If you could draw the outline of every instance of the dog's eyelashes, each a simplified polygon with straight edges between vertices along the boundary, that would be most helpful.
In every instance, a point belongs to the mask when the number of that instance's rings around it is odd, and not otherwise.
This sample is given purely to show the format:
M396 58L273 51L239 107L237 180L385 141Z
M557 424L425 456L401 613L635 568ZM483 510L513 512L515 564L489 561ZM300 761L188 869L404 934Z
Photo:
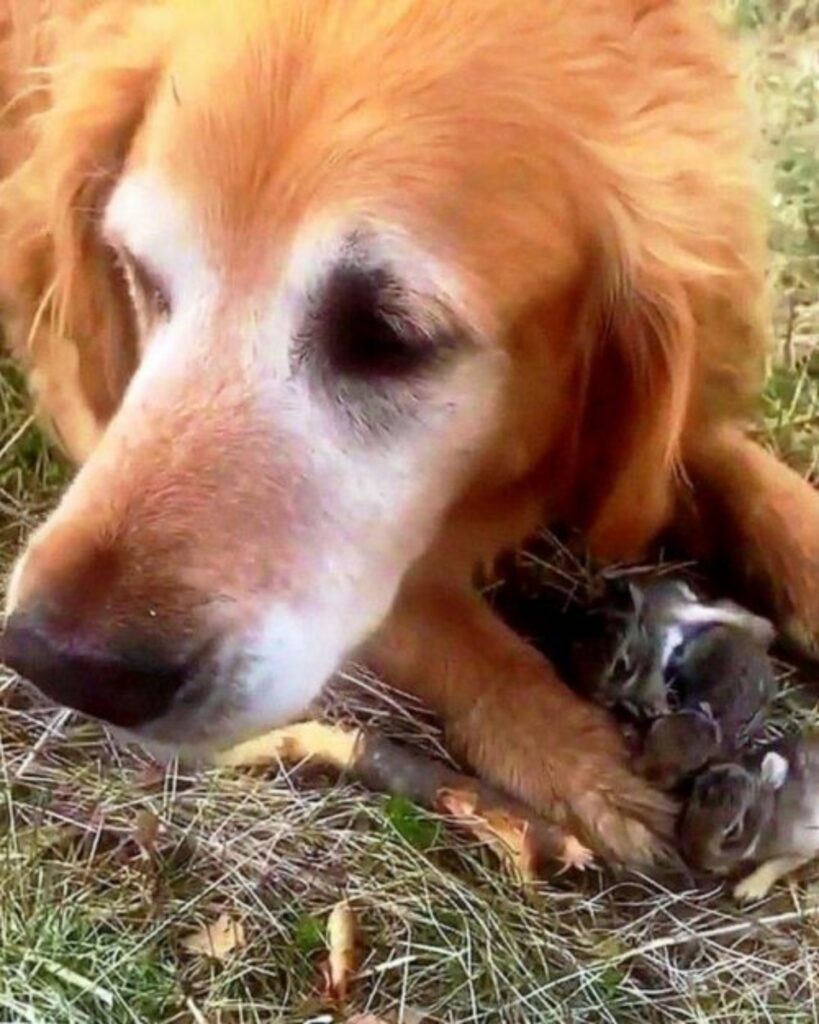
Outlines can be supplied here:
M425 324L419 313L411 309L406 292L386 270L344 266L335 269L311 300L306 320L297 340L297 357L320 367L323 374L348 380L379 381L416 377L432 368L452 345L447 333L431 322Z
M171 311L171 301L167 290L164 284L154 272L138 261L132 261L133 272L140 291L155 313L164 318L169 318Z
M116 261L125 280L140 327L140 333L146 333L152 323L157 319L168 319L171 313L171 303L167 288L156 273L127 251L117 246L114 250Z

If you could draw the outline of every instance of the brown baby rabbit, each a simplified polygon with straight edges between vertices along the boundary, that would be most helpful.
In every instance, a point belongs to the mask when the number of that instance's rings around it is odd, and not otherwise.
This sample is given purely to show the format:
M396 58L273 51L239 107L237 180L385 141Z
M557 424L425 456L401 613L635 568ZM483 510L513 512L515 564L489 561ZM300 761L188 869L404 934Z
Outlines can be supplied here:
M740 902L763 898L778 880L819 855L819 734L779 741L740 762L719 764L705 771L696 781L680 822L680 844L683 855L692 867L722 875L730 875L746 866L754 869L735 886L734 895Z

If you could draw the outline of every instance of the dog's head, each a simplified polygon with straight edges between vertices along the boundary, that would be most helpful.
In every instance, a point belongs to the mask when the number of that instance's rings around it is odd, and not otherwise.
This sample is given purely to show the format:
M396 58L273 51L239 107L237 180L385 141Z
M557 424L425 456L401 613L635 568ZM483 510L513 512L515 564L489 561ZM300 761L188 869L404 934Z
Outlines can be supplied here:
M591 40L568 8L546 26L540 4L360 0L125 3L84 4L50 69L50 100L34 125L31 152L4 188L5 290L22 311L34 384L63 444L84 464L53 517L38 531L13 574L5 652L10 663L66 703L160 741L225 742L301 711L343 659L384 621L408 569L427 552L453 514L551 465L555 495L580 494L603 533L655 525L665 507L669 470L684 412L691 342L686 302L649 209L629 201L601 133L611 98L602 57L577 58ZM640 512L624 514L639 487Z

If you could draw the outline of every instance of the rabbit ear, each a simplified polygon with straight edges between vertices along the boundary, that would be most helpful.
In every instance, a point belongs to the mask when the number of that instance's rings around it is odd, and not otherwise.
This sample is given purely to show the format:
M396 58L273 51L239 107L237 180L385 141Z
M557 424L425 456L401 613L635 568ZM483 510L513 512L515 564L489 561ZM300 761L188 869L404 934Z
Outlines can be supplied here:
M645 600L644 590L636 584L629 581L628 584L628 591L634 606L634 610L638 615L641 613Z
M766 753L762 761L761 768L761 779L764 784L776 790L780 789L784 784L789 773L789 763L783 756L773 751Z
M774 626L768 619L757 615L729 600L722 600L716 603L715 607L725 614L727 623L732 624L745 631L757 642L767 648L771 645L776 635L776 630Z
M688 582L684 580L676 580L675 583L680 596L684 601L694 603L701 603L701 599Z

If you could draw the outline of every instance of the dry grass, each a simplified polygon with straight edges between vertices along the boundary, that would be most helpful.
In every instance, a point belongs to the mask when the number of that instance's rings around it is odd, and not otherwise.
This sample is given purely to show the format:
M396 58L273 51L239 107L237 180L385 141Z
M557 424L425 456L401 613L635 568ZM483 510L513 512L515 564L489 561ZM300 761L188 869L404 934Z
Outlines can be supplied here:
M417 1010L444 1021L698 1022L814 1022L819 1016L819 885L809 877L779 890L759 908L740 914L717 887L679 893L642 879L614 880L601 874L524 890L501 874L487 852L448 831L435 817L308 769L253 775L158 769L141 751L117 748L98 728L29 701L7 676L0 679L0 1022L51 1024L158 1022L342 1021L348 1017L320 1004L318 972L327 913L340 895L351 897L363 930L365 956L354 1005L409 1023ZM775 198L772 244L780 357L772 375L766 405L770 442L814 479L819 479L819 71L819 8L815 0L733 0L728 14L741 28L768 138L761 158L772 172ZM29 422L15 375L8 370L0 387L0 556L4 564L57 492L63 473ZM333 714L369 721L409 741L440 751L436 723L361 674L341 682L331 702ZM224 964L184 954L179 939L224 910L243 922L248 943ZM791 670L783 665L784 686L773 728L790 728L816 719ZM549 570L529 559L545 585L570 593L588 582L588 571L557 552ZM138 840L144 810L162 822L154 851L146 855Z

